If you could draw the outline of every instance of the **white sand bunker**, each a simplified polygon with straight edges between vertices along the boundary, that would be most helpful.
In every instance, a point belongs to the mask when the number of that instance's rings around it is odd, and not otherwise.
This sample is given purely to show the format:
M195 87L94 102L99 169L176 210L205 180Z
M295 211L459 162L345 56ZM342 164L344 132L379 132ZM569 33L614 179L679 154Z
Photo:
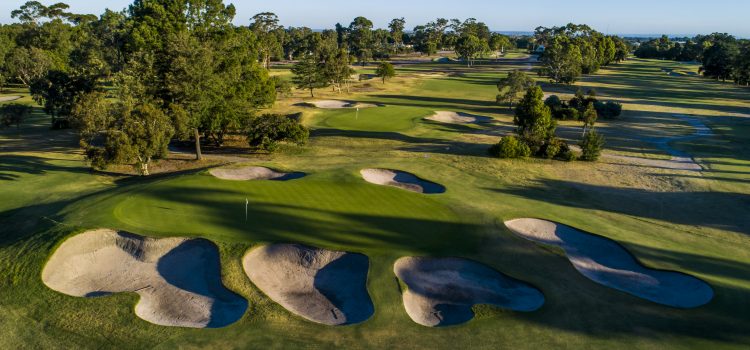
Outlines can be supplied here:
M219 254L217 249L211 242L200 239L186 239L178 238L152 239L126 233L103 229L84 233L66 240L53 254L42 272L42 280L49 288L71 296L84 297L95 297L124 292L137 292L141 297L135 308L136 316L156 325L200 328L216 328L226 326L239 320L247 309L247 301L224 287L221 280Z
M360 172L364 180L371 183L379 185L396 187L414 192L428 194L437 194L445 192L445 187L436 183L424 180L412 174L401 171L385 169L362 169Z
M217 168L209 170L210 174L220 179L238 181L261 180L269 180L284 181L302 178L306 174L298 172L290 173L278 172L268 168L251 166L253 167L223 168Z
M424 118L427 120L443 123L456 124L467 124L486 123L492 121L492 118L484 116L474 115L466 113L455 112L445 111L437 111L434 115Z
M347 101L337 100L317 100L313 101L305 102L305 104L310 105L317 108L328 109L358 108L372 108L378 106L375 104L364 103Z
M256 286L273 300L293 313L311 321L327 325L343 325L359 323L369 319L374 312L374 308L366 287L369 264L368 258L361 254L333 251L292 244L273 244L251 250L242 260L246 274Z
M469 260L457 258L428 258L406 257L395 261L394 270L397 277L408 287L403 293L403 303L408 314L417 324L432 327L455 325L467 322L473 318L472 305L487 304L518 311L535 311L544 304L544 295L535 288L524 283L506 276L482 264Z
M643 266L624 248L614 241L606 238L586 233L565 225L538 219L518 219L505 222L506 226L514 233L526 239L545 244L558 246L564 250L568 258L579 272L595 282L660 304L681 308L694 308L708 303L713 297L713 290L708 284L694 277L682 273L650 269Z
M23 96L0 96L0 102L5 102L14 101L19 99Z

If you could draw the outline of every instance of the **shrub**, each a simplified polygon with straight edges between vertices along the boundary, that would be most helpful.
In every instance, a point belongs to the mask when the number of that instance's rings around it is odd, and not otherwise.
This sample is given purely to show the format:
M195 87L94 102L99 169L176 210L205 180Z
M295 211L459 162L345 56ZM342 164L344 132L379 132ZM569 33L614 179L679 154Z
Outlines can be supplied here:
M576 120L580 118L580 114L577 109L564 106L556 109L553 109L552 114L553 118L561 120Z
M596 101L594 106L599 116L605 119L611 119L616 118L620 116L622 112L622 104L618 102L606 102Z
M490 155L500 158L523 158L531 155L531 151L528 145L527 145L521 140L515 136L507 136L502 138L499 143L492 146L489 151Z
M596 161L599 159L604 143L604 138L593 130L586 134L580 144L582 151L581 159L585 161Z
M561 144L562 142L558 139L551 139L544 147L543 156L548 159L552 159L556 157L560 151L561 149Z
M546 99L544 103L553 110L557 108L561 108L563 104L561 99L556 95L551 95Z
M571 150L569 146L565 141L558 138L552 138L545 144L540 155L548 159L555 159L567 161L571 161L576 159L575 154Z
M252 119L248 126L248 142L250 146L265 151L272 152L276 150L280 142L288 142L300 145L306 143L309 136L309 130L302 125L296 120L283 115L267 114Z
M32 111L32 107L27 105L15 103L11 103L0 106L0 128L7 127L14 125L19 128L21 123L30 115Z

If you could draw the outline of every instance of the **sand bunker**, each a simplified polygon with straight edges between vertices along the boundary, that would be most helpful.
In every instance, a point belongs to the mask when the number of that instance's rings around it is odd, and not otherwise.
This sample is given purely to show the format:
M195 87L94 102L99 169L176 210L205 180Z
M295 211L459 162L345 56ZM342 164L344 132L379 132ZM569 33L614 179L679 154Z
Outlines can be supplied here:
M306 174L298 172L290 173L279 172L263 167L253 167L225 168L217 168L209 170L210 174L220 179L238 181L261 180L269 180L284 181L302 178Z
M394 271L397 277L406 284L407 290L403 292L404 305L408 314L417 324L432 327L455 325L467 322L473 318L472 306L479 304L487 304L518 311L534 311L544 304L544 296L540 291L522 282L506 276L482 264L469 260L457 258L426 258L404 257L395 262Z
M199 328L214 328L226 326L239 320L247 309L247 301L224 287L221 280L218 249L211 242L200 239L183 239L179 238L153 239L111 230L94 230L75 236L65 241L53 254L42 272L42 280L49 288L71 296L86 297L95 297L124 292L137 292L141 297L135 307L135 315L149 322L160 325Z
M21 98L21 96L0 96L0 102L6 102L13 101L17 100Z
M364 103L347 101L335 100L318 100L314 101L305 102L305 104L310 105L317 108L328 109L358 108L372 108L378 106L375 104Z
M464 113L445 111L437 111L434 115L424 118L432 121L443 123L458 124L466 124L485 123L489 122L493 119L485 116L481 116Z
M422 179L410 173L395 170L381 169L364 169L360 171L363 178L368 182L379 185L395 187L419 193L430 194L437 194L445 192L445 187L441 185Z
M243 259L245 272L253 283L273 300L293 313L311 321L327 325L343 325L359 323L369 319L374 312L374 308L366 287L369 264L368 258L360 254L332 251L291 244L273 244L251 250Z
M586 233L565 225L538 219L518 219L505 222L506 226L514 233L526 239L545 244L558 246L564 250L568 258L580 273L597 283L661 304L681 308L694 308L708 303L713 297L713 290L708 284L696 278L682 273L650 269L643 266L624 248L610 239Z

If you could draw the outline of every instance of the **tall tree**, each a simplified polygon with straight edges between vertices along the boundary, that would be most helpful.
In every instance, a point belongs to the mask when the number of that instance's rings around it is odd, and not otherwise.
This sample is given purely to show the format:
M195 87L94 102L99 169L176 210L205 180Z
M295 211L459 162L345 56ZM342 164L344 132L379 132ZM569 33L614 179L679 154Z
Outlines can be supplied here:
M404 18L400 18L392 19L388 26L390 33L391 38L392 38L395 49L396 52L402 47L403 43L403 39L406 22Z
M543 98L544 94L541 88L537 86L533 86L528 89L526 94L516 108L514 119L514 123L517 127L517 133L529 146L535 154L541 151L544 145L553 138L556 126L555 122L552 118L550 108L544 103Z
M518 98L519 94L528 91L528 89L535 85L535 81L525 73L519 70L515 70L508 73L507 77L501 79L497 86L499 93L496 98L497 103L507 103L512 108L513 104Z
M368 19L364 17L356 17L349 26L349 41L350 47L357 58L358 63L363 65L372 58L372 45L373 37L372 33L373 23Z
M339 49L337 53L327 57L323 65L323 74L331 85L340 93L345 88L348 90L350 80L352 75L355 74L355 70L350 67L348 53L343 49Z
M494 34L493 33L489 42L489 47L498 55L503 54L506 49L510 48L511 45L510 38L504 35L498 34Z
M714 34L711 46L703 53L703 72L705 76L714 78L718 80L726 81L732 77L734 61L739 52L735 38L729 35L723 34Z
M253 16L250 28L258 39L258 48L264 68L268 68L270 64L271 58L274 53L280 51L282 47L276 33L281 27L279 24L279 20L276 14L269 12L263 12Z
M545 50L541 58L544 67L543 69L553 82L569 84L573 83L581 75L583 62L583 57L580 48L573 43L570 39L564 36L556 36Z
M329 86L329 80L325 73L323 64L319 61L315 55L310 54L305 57L294 65L291 70L293 74L292 81L299 89L309 90L312 98L314 96L314 89L319 88L323 88Z
M471 67L474 63L474 59L482 52L485 44L475 35L471 34L467 34L460 37L456 44L455 51L458 56L464 59L467 63L467 67Z

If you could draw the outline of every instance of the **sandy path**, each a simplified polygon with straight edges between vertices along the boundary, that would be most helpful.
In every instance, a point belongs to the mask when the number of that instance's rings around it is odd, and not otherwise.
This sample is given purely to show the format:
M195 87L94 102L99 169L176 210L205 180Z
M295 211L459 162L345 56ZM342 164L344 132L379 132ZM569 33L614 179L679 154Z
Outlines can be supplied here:
M394 266L394 274L409 287L403 293L403 300L406 311L413 321L424 326L433 327L455 325L470 321L474 316L471 306L479 304L487 304L518 311L535 311L543 305L544 297L540 291L524 283L506 276L482 264L469 260L457 258L428 258L406 257L397 260Z
M362 169L360 172L364 180L371 183L379 185L395 187L414 192L428 194L439 194L445 192L445 187L436 183L425 180L406 172L396 170L384 169Z
M68 295L82 297L94 297L123 292L135 292L141 296L135 307L135 315L149 322L159 325L198 328L214 328L226 326L239 320L247 309L247 301L224 287L221 280L219 253L215 245L207 240L177 238L153 239L111 230L102 229L83 233L67 239L53 254L45 266L42 275L42 280L49 288Z
M291 244L274 244L256 248L247 253L243 260L244 271L256 286L273 300L291 312L311 321L327 325L343 325L359 323L369 319L375 310L366 288L369 260L365 255L344 252L332 251Z
M561 247L573 265L580 273L595 282L656 303L681 308L693 308L701 306L711 301L713 297L713 289L706 283L694 277L682 273L650 269L640 264L627 250L617 243L606 238L586 233L567 226L548 221L536 219L518 219L505 222L506 226L518 236L535 242Z
M250 166L248 167L226 168L216 168L209 170L210 174L220 179L226 180L239 181L262 180L272 180L283 181L301 178L306 175L303 173L289 173L279 172L263 167Z

